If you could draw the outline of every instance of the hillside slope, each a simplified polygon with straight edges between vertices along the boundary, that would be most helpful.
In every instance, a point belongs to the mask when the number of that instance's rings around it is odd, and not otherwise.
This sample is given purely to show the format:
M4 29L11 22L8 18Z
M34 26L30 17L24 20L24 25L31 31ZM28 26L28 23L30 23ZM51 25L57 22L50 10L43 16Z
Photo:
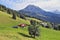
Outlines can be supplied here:
M12 19L12 15L6 14L8 13L2 12L0 10L0 24L1 28L3 26L10 26L17 25L21 23L26 23L26 21L28 25L30 23L26 20L21 19L17 17L17 19L16 20Z
M30 37L29 33L28 35L28 31L27 27L25 28L18 28L16 29L11 27L17 25L21 23L30 24L28 20L24 20L17 17L17 20L14 20L11 18L12 16L4 12L1 12L0 10L0 40L60 40L60 31L56 31L51 29L43 28L41 26L41 31L40 29L41 35L40 36L35 38L35 39Z

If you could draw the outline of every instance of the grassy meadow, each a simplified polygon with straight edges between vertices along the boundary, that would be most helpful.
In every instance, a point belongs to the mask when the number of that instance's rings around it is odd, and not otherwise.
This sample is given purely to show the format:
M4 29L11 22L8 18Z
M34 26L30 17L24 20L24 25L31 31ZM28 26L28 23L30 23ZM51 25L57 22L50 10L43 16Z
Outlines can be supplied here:
M35 38L35 39L30 37L30 35L28 33L28 26L24 28L19 28L21 27L17 28L12 28L12 27L22 23L29 24L30 24L28 20L24 20L20 18L17 17L17 20L13 20L11 17L13 16L8 14L4 12L1 12L0 10L0 40L60 40L60 31L58 31L51 29L44 28L40 26L40 36Z

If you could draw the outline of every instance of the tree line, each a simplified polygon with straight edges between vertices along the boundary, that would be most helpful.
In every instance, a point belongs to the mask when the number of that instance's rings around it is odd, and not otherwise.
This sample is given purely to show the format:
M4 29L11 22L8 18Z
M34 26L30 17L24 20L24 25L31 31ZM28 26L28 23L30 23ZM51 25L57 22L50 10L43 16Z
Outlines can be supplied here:
M0 4L0 11L4 12L8 12L7 13L12 15L12 18L16 20L16 17L23 18L21 19L26 19L24 14L20 14L18 11L8 8L5 6Z

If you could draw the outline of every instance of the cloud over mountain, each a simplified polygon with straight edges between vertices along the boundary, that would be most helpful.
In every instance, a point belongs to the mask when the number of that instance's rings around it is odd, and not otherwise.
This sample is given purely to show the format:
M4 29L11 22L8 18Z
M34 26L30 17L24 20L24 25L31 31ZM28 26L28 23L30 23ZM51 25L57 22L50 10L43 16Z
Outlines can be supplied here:
M24 8L28 5L30 4L38 6L42 8L43 9L52 11L50 10L56 10L56 9L60 10L60 0L0 0L0 4L6 5L6 6L15 10L19 10Z

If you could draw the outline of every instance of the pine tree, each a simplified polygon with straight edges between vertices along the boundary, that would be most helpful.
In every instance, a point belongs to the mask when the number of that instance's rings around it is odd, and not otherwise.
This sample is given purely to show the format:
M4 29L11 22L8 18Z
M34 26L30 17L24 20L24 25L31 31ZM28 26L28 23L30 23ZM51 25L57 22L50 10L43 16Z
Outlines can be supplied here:
M25 19L26 19L24 15L25 14L20 14L20 18Z
M14 12L12 18L16 20L16 16Z
M34 37L35 39L35 36L39 36L40 30L39 29L39 25L36 24L38 23L34 20L32 20L30 21L31 25L28 27L29 35L30 35Z

